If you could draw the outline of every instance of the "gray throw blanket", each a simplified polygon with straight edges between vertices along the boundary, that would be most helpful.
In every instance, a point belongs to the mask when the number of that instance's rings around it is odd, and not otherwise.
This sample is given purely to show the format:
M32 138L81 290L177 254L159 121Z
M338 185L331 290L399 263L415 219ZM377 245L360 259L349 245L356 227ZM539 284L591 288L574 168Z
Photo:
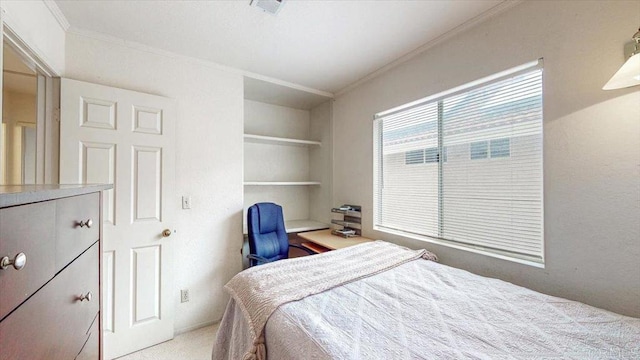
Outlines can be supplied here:
M437 261L436 255L424 250L412 250L382 241L375 241L317 255L276 262L250 268L235 276L224 286L240 308L248 323L253 346L246 350L242 360L266 360L264 329L269 316L280 306L289 302L299 300L335 287L383 272L408 262L422 258L428 260Z

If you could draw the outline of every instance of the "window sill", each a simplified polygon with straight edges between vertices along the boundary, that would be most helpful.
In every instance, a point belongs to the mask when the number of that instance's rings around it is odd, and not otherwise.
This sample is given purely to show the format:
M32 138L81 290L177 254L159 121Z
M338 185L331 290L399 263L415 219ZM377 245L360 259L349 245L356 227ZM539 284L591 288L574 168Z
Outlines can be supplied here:
M374 230L389 234L431 243L447 247L474 253L517 263L543 269L545 268L544 259L539 259L532 257L518 257L505 253L494 252L480 247L476 247L472 245L467 245L456 243L452 241L420 235L412 233L387 228L378 226L373 226Z

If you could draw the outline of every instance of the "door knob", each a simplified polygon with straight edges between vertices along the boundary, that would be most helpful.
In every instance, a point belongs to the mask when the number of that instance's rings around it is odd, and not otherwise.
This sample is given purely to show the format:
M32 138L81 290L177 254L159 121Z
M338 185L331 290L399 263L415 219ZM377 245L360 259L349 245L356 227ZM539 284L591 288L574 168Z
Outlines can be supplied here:
M166 229L162 232L162 236L165 237L169 237L172 233L170 229Z
M79 224L80 227L84 227L91 228L91 227L93 224L93 223L92 219L89 219L85 221L80 221Z
M83 301L91 302L93 296L91 292L89 292L85 295L80 295L77 299L82 302Z
M2 257L0 260L0 269L4 270L10 266L12 266L17 270L21 270L26 265L26 261L27 259L25 254L21 252L16 255L14 259L11 259L7 256Z

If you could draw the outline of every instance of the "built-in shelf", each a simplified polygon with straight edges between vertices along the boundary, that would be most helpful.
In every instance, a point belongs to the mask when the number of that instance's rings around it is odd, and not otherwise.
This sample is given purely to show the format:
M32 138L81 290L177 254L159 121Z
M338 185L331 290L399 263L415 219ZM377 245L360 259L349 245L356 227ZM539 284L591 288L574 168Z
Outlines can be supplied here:
M268 144L289 145L296 146L321 146L321 142L317 141L298 139L287 138L277 137L258 135L248 134L244 134L244 138L245 142L257 143Z
M325 229L329 228L329 225L324 223L312 220L290 220L285 222L285 226L287 233L293 233L316 230Z
M316 181L307 181L281 182L259 181L245 181L244 184L246 186L300 186L317 185L321 185L321 183Z
M319 230L323 229L327 229L330 227L328 224L313 220L306 219L304 220L293 220L285 221L285 228L287 233L295 233L309 231ZM243 230L244 235L248 234L245 223Z
M326 211L332 206L331 200L331 125L332 103L329 98L319 99L309 99L301 89L285 87L245 77L245 91L243 142L243 189L243 204L245 210L253 204L263 202L271 202L280 205L283 209L285 228L292 238L294 233L327 229L331 228L330 219ZM247 220L245 215L243 222L244 235L247 235ZM249 250L248 242L244 247L247 254Z

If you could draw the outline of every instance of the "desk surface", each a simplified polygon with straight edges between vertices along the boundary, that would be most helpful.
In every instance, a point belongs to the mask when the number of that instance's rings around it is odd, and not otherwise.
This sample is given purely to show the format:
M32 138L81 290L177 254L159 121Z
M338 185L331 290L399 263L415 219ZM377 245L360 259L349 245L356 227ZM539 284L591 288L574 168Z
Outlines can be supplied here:
M372 239L360 236L356 237L344 238L331 234L331 230L320 230L316 231L306 232L296 234L303 239L333 250L338 249L344 248L350 246L373 241Z

